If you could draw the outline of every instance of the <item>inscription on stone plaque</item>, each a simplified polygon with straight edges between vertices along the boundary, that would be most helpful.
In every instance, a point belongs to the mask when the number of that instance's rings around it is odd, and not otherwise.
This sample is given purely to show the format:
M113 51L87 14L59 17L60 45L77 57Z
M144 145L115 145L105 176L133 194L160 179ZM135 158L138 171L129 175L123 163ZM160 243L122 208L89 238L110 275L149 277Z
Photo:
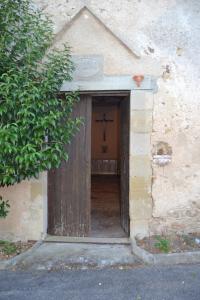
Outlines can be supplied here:
M83 80L98 80L102 78L103 76L103 56L99 55L90 55L86 56L72 56L72 59L75 65L75 70L73 74L73 80L79 81Z

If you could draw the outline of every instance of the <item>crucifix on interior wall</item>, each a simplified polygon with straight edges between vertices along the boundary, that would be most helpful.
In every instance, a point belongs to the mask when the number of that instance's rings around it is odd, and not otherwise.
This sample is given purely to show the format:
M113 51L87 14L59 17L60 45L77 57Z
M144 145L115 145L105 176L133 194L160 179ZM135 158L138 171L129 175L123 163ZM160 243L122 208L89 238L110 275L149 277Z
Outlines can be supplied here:
M106 126L107 122L112 122L115 120L107 119L106 117L106 113L103 113L103 115L102 119L97 119L96 122L101 122L103 125L103 140L105 143L106 139Z

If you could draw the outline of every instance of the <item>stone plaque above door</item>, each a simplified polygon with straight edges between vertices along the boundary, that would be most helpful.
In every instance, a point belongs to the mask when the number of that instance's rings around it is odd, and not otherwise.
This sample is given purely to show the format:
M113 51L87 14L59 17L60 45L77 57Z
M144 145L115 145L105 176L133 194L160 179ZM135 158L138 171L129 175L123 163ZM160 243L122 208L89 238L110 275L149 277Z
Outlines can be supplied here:
M104 59L102 55L84 55L86 56L73 55L72 58L73 61L75 66L75 70L73 74L73 80L81 81L96 80L100 80L103 76L103 71Z

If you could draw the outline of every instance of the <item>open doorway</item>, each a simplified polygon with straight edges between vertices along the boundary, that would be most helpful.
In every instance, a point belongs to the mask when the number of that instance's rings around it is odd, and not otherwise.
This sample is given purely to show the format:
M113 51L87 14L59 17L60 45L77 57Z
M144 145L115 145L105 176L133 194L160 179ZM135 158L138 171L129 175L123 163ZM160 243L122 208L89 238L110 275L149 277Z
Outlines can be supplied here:
M130 122L130 98L128 92L108 95L96 92L95 95L87 94L82 94L79 101L74 108L73 112L73 116L84 118L83 124L72 140L71 143L65 146L69 157L68 161L63 161L58 169L53 169L48 172L48 234L60 236L117 238L129 236L129 142L130 130L129 126Z
M122 214L126 214L126 222L129 223L128 206L127 202L126 212L122 212L125 205L123 197L122 188L123 180L127 180L128 178L123 178L122 170L124 161L123 161L123 154L126 145L126 155L128 155L128 138L126 142L127 145L124 144L124 136L125 132L122 132L123 126L122 122L124 122L122 113L124 104L128 105L127 98L120 96L97 96L92 98L92 113L91 136L91 236L98 237L116 238L125 237L129 234L129 225L125 228L122 221L123 217Z

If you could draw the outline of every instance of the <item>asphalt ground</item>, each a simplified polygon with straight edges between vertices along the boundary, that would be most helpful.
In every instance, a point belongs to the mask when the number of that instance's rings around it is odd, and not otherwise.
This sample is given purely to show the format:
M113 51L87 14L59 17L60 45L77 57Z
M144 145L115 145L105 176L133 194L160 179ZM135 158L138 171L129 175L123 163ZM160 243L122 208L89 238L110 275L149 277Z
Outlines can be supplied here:
M30 300L54 299L59 300L65 299L74 300L95 300L99 299L108 300L116 300L121 299L132 300L186 300L200 300L200 265L177 265L172 266L158 267L152 266L140 266L130 269L123 270L119 269L89 270L38 271L0 271L0 300L12 299L21 300L27 299Z

